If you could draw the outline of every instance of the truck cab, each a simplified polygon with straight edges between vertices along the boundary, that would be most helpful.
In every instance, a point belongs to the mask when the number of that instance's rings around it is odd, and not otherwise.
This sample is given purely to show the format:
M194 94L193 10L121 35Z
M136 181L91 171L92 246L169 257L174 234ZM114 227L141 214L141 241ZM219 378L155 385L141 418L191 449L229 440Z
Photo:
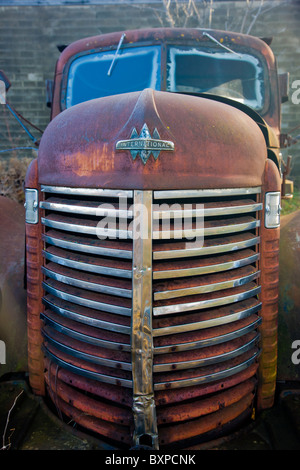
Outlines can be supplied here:
M196 445L227 434L273 404L276 382L279 231L282 182L280 154L280 108L283 95L273 53L265 41L245 35L214 30L162 28L121 32L83 39L64 48L56 65L50 122L41 140L38 157L29 167L26 179L26 225L29 361L29 377L33 391L53 401L62 414L117 448L146 446L156 449Z

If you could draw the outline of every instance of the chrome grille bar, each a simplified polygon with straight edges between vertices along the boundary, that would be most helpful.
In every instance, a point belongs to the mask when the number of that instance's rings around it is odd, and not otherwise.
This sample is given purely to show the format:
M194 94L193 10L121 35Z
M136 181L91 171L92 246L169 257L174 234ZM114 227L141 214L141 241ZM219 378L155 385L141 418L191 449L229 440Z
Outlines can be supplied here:
M236 278L221 282L213 282L209 284L186 288L169 290L154 293L154 300L158 300L175 298L179 297L186 296L217 291L231 288L243 285L256 279L259 277L260 273L259 271L254 272L254 273L235 279Z
M45 243L62 248L69 250L98 255L102 256L123 258L128 259L132 259L132 251L120 249L116 249L100 246L89 244L87 242L83 243L62 239L52 236L47 235L43 235L42 237Z
M73 295L53 287L45 282L44 281L42 285L45 291L59 298L67 301L73 303L87 307L95 309L113 313L127 316L131 316L131 310L132 309L112 304L102 302L98 302L90 299L84 298L78 295Z
M71 338L76 339L85 343L91 344L109 349L117 350L121 350L125 351L130 352L131 349L130 344L118 343L101 339L84 334L67 327L50 318L45 314L41 314L41 319L47 324L57 331Z
M260 202L255 204L248 204L225 207L219 207L199 209L172 209L172 205L169 210L164 209L164 210L157 209L153 211L153 218L154 220L170 218L170 214L175 219L179 218L181 219L185 218L202 217L219 216L239 214L249 213L257 211L262 209L263 206Z
M233 188L215 189L177 190L158 190L153 192L154 196L154 199L171 199L200 198L228 197L240 195L244 195L261 194L261 187L253 187L251 188Z
M103 197L126 198L133 198L133 191L129 190L120 190L92 188L78 188L55 186L41 185L41 191L52 194L74 195L77 196L90 196Z
M126 230L104 229L99 228L96 226L88 226L80 224L76 224L67 222L63 222L56 220L52 220L42 217L40 222L44 225L48 227L66 231L76 232L77 233L90 234L90 235L124 239L128 238L132 238L132 232Z
M238 294L230 295L213 299L206 300L195 302L189 302L181 304L167 305L153 308L153 312L154 316L169 314L177 313L179 312L190 311L207 308L224 305L250 298L259 294L261 289L259 285L259 287L253 287L249 290Z
M223 362L238 356L252 349L253 345L259 341L260 336L258 333L252 340L240 347L232 351L228 352L223 352L222 354L203 358L184 362L167 363L159 364L154 364L153 368L155 373L156 372L173 371L174 369L179 370L191 368L204 367L211 364L216 364L220 362Z
M130 335L131 331L130 326L110 322L98 319L91 316L84 315L79 313L74 310L76 306L70 306L67 308L59 306L48 298L44 296L43 300L43 304L52 311L68 319L82 323L88 325L92 327L99 328L110 331ZM71 307L74 309L70 310Z
M91 370L86 369L82 367L76 366L71 363L64 360L60 358L56 355L51 352L46 346L43 346L43 350L46 355L51 358L52 361L61 367L74 373L82 376L102 382L115 385L122 386L128 388L132 388L132 380L116 377L95 372Z
M119 361L117 361L94 355L83 352L68 346L58 341L51 337L43 330L42 333L46 340L51 344L57 349L76 358L82 359L88 362L90 362L108 367L115 368L123 370L131 371L132 367L131 368L131 363L127 363Z
M154 347L154 354L160 354L184 351L201 348L218 344L229 341L244 335L254 330L261 324L262 320L258 317L255 321L245 327L236 330L230 333L225 334L203 340L185 343L178 343L170 345Z
M98 284L94 282L90 282L80 279L75 278L57 273L47 268L42 267L42 271L46 276L68 285L74 286L80 288L108 294L115 295L122 297L131 298L132 294L132 290L119 288L120 287L114 287L107 285L102 284Z
M76 214L89 215L99 217L104 216L108 217L131 218L134 216L132 210L116 209L110 208L108 204L106 208L105 205L95 206L97 205L79 205L71 204L67 202L58 202L40 201L40 208L47 210L63 212L67 213Z
M211 318L207 320L198 321L198 322L187 323L163 327L154 328L153 332L153 336L156 337L167 335L176 334L187 332L192 332L198 330L216 327L238 321L247 317L253 314L258 313L261 309L262 304L260 302L255 305L248 308L244 308L234 313L215 318Z
M87 271L100 274L104 274L112 276L122 277L131 279L133 273L129 270L126 270L87 263L81 261L77 261L58 256L47 251L43 250L43 256L48 260L64 266L66 266L74 269Z
M153 260L162 260L180 258L199 256L205 256L215 254L230 252L251 247L260 243L260 237L256 237L250 238L241 241L237 241L230 243L224 243L222 239L216 240L214 245L208 246L204 246L199 247L198 248L196 244L195 247L186 247L182 249L175 249L155 251L153 253Z
M252 230L260 226L260 220L250 219L247 222L231 224L221 225L210 227L186 229L172 230L157 230L153 232L153 240L168 239L179 239L184 238L191 239L195 237L200 237L203 235L205 236L203 237L223 234L236 233L244 231Z
M152 326L152 239L151 235L152 231L152 191L135 191L135 203L142 219L142 224L140 236L134 239L133 260L133 297L132 320L132 363L133 385L133 412L135 425L134 436L133 438L135 445L141 444L140 440L142 436L147 435L151 438L152 447L158 450L158 435L156 415L156 409L152 379L153 375L153 349ZM136 234L139 219L134 217L134 231Z
M154 391L169 389L169 390L177 388L189 387L223 379L225 379L240 372L244 370L254 363L258 358L261 352L257 351L252 357L246 360L240 364L231 368L227 368L221 371L205 375L200 375L196 377L186 379L161 382L154 383Z
M233 269L242 267L255 262L259 260L259 253L257 253L245 258L241 258L240 260L231 261L215 264L203 266L192 268L182 269L156 270L153 271L153 279L163 279L180 277L193 276L214 273Z

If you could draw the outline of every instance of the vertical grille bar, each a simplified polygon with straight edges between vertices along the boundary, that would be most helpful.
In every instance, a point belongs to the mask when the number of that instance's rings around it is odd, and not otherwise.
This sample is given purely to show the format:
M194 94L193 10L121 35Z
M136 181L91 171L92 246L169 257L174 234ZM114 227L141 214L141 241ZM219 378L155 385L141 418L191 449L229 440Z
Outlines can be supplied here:
M133 394L133 410L135 427L134 432L134 445L142 445L142 438L150 436L153 448L158 450L158 436L153 385L153 348L152 325L152 191L135 191L134 195L133 246L133 287L132 330L131 335Z

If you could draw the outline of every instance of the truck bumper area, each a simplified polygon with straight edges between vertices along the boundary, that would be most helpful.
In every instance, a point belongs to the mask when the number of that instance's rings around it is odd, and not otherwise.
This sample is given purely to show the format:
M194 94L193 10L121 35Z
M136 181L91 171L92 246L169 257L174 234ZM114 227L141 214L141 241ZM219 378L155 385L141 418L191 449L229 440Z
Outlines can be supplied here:
M98 455L97 458L105 458L109 451L109 455L116 449L96 438L86 434L77 426L70 426L63 422L55 412L50 410L44 400L32 394L25 378L21 376L16 376L10 380L0 382L0 428L4 430L7 422L7 432L3 435L5 448L15 450L97 450L108 451ZM190 448L185 450L192 451L211 449L216 450L300 450L300 393L299 384L290 384L291 388L280 387L274 408L264 412L259 419L228 437ZM7 454L11 460L13 454ZM33 454L29 453L30 459Z

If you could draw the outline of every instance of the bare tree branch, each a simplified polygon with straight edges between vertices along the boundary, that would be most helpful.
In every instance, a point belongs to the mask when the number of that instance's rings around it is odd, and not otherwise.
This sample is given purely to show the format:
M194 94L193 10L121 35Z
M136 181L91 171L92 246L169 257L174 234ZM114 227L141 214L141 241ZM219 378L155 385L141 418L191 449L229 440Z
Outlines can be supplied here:
M253 3L253 0L247 0L247 6L244 17L243 18L240 30L241 33L243 33L245 25L248 15L249 12L252 7Z
M253 18L250 24L246 33L247 34L249 34L253 26L257 20L257 19L261 13L262 8L263 6L264 0L261 0L260 4L255 15L252 15L252 19Z
M177 0L161 0L160 7L150 5L145 7L153 12L159 23L162 27L166 26L171 27L188 27L192 26L213 29L213 19L215 12L219 9L224 9L223 3L215 3L214 0L187 0L184 2ZM246 0L238 5L238 13L235 6L226 5L226 14L223 29L237 32L249 34L258 20L263 15L270 10L288 2L288 0L279 2L275 0L259 0ZM138 5L131 5L137 8L145 8ZM241 22L241 13L243 14Z
M11 445L10 441L8 445L5 444L5 438L9 421L11 412L13 409L19 397L24 391L25 390L22 390L15 399L12 406L9 411L8 414L4 431L3 436L3 445L1 449L2 450L4 450L10 447Z

